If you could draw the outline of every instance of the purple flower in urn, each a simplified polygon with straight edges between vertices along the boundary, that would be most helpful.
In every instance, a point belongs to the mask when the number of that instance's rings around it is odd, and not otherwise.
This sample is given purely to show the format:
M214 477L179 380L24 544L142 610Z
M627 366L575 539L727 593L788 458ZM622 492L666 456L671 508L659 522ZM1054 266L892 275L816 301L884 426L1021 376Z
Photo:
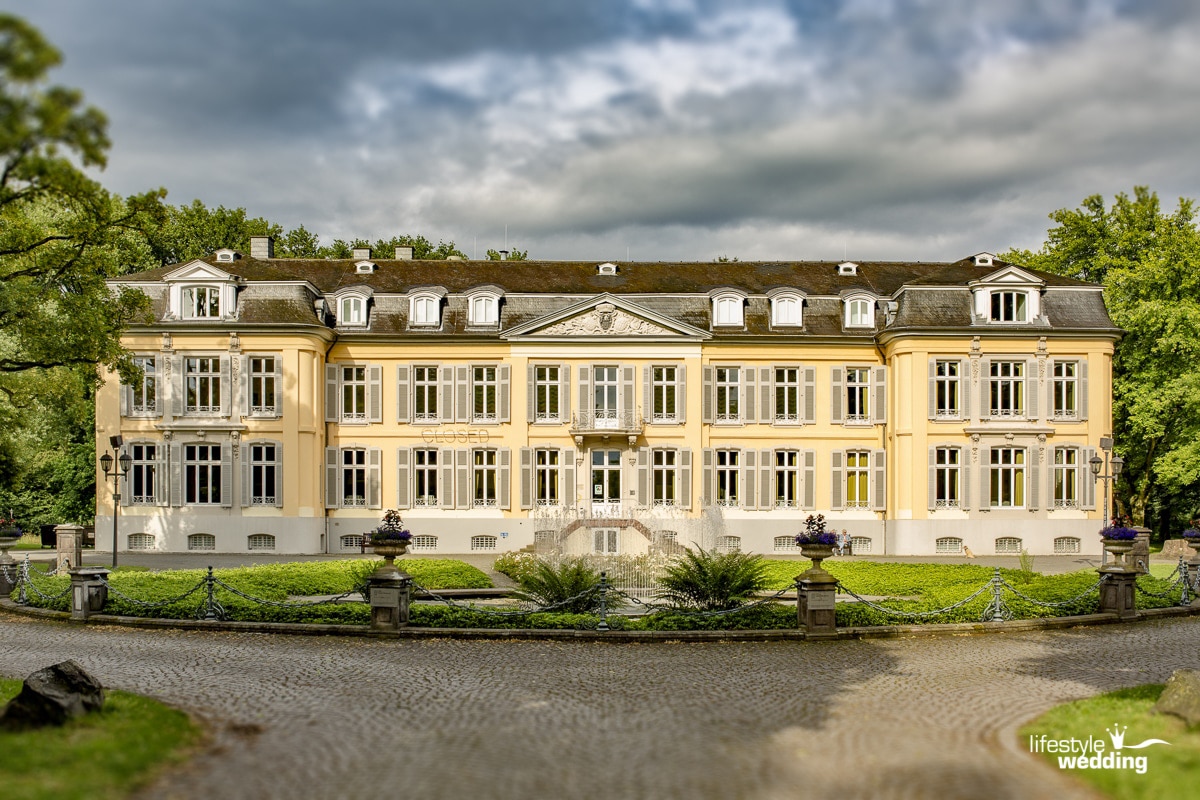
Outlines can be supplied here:
M1183 539L1191 539L1193 540L1200 539L1200 530L1193 528L1189 528L1181 533Z
M411 532L404 528L401 516L397 510L390 510L385 513L382 524L371 533L371 544L385 544L407 542L413 538Z
M809 515L805 522L805 531L795 536L796 544L801 545L812 544L837 545L837 534L826 531L826 523L823 515Z

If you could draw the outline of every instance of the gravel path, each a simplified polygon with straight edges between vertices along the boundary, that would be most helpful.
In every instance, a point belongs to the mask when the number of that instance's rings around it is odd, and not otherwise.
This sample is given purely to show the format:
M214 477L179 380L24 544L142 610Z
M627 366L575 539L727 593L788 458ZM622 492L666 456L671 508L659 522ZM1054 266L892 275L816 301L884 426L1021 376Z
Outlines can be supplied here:
M151 798L366 798L374 796L437 798L840 798L1077 798L1091 795L1028 755L1013 740L1016 726L1057 703L1128 685L1163 680L1176 668L1200 667L1200 625L1194 618L1058 631L948 638L814 643L642 644L463 641L390 641L71 626L0 614L0 675L21 676L61 659L75 658L108 686L149 694L197 713L215 729L211 749L143 793Z

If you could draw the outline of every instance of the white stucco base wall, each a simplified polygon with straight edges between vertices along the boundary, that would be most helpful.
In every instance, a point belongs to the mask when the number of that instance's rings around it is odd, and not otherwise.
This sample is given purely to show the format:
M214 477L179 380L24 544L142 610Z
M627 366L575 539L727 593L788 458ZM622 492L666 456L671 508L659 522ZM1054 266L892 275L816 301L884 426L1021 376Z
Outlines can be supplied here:
M183 514L140 515L119 516L118 547L120 552L130 551L130 535L147 534L154 537L153 547L136 549L151 552L188 552L188 537L193 534L211 534L215 540L215 546L211 552L226 553L249 553L249 537L256 534L267 534L275 537L275 549L262 552L297 554L322 553L325 522L324 518L243 516L224 514L187 513ZM96 551L112 552L112 516L96 516ZM374 527L379 521L371 519L365 527Z
M1100 556L1102 551L1099 535L1100 523L1087 519L1059 520L1007 518L996 517L942 520L889 520L888 525L888 553L892 555L937 555L936 540L943 537L959 538L977 556L996 555L996 539L1012 536L1021 540L1021 547L1033 555L1055 555L1054 540L1063 537L1079 539L1079 556Z

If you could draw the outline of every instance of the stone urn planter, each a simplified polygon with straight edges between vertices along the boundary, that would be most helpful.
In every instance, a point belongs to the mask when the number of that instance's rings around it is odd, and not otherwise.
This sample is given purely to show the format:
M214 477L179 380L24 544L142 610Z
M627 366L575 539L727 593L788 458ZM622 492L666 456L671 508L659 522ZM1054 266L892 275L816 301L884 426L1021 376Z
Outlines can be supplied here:
M15 546L20 538L21 534L18 530L12 529L2 529L0 532L0 564L10 564L15 562L8 551Z
M826 559L832 557L835 546L831 544L815 543L801 543L800 548L802 555L813 562L812 570L822 570L821 562Z
M370 546L372 547L374 553L384 558L386 566L394 568L394 561L396 557L405 555L408 551L410 541L394 541L378 542L373 539Z
M1104 548L1114 559L1114 568L1123 570L1128 568L1126 556L1134 549L1135 541L1131 539L1121 539L1102 537L1102 544Z

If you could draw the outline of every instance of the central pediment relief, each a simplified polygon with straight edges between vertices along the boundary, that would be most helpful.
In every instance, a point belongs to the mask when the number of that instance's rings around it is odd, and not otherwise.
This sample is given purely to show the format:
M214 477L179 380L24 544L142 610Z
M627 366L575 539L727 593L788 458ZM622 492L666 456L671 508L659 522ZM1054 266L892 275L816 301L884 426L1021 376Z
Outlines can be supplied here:
M708 338L708 332L650 310L624 299L605 294L576 304L541 318L529 321L509 331L506 338L580 337L611 338Z

